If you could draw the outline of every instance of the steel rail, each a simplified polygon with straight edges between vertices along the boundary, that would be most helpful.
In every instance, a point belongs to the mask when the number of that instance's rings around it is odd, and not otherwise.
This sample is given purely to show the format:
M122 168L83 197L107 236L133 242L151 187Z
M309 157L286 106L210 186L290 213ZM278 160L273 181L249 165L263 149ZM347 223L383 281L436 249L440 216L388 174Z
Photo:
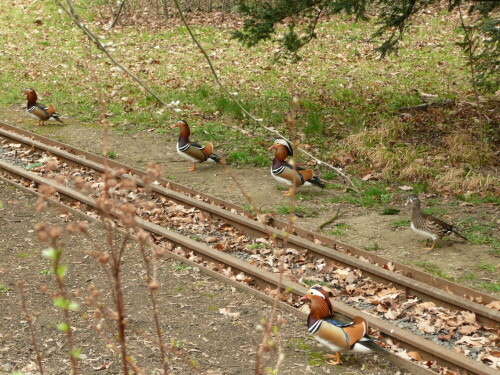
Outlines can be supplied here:
M423 359L434 361L440 365L463 374L492 375L496 373L492 368L470 358L425 339L380 319L355 309L341 302L332 300L335 310L348 316L360 316L366 319L370 326L378 330L383 334L394 339L408 349L420 351ZM204 244L145 220L136 217L135 220L139 227L147 231L161 236L166 240L188 252L193 252L204 259L219 264L229 266L234 270L242 272L253 278L260 290L270 286L277 287L279 276L273 273L259 268L239 259L216 250ZM47 185L54 188L60 196L63 196L70 200L81 202L98 211L100 210L95 199L50 180L6 162L0 160L0 169L14 176L31 181L38 185ZM281 287L298 296L304 295L308 290L301 285L283 278Z
M361 256L375 264L384 265L390 262L394 268L394 271L413 279L417 280L461 297L469 297L473 299L480 300L482 304L487 304L495 300L493 296L460 285L405 265L397 263L367 251L353 247L321 234L293 226L293 233L311 241L317 240L334 249L343 249L356 256ZM50 146L57 148L52 150L57 156L58 150L65 150L72 155L79 156L103 166L106 158L53 140L13 126L0 122L0 135L17 142L24 143L44 151L48 151ZM159 182L170 189L183 194L196 195L205 200L229 210L233 209L241 213L246 212L241 207L213 196L203 193L169 180L160 178ZM143 177L146 173L137 169L112 160L107 159L108 167L115 169L124 169L139 177ZM200 200L188 196L178 203L195 207ZM273 218L268 225L281 229L285 229L288 223ZM79 163L78 159L74 162Z
M185 257L172 252L167 252L163 255L168 258L185 264L189 266L198 268L202 273L206 275L238 289L244 293L248 293L271 305L274 304L274 298L256 288L250 286L232 279L218 272L204 266ZM397 366L415 375L436 375L434 371L404 359L391 352L387 351L385 357ZM74 216L95 224L104 228L103 222L98 219L87 214L50 197L45 198L49 205L61 208L70 213ZM279 301L278 308L295 315L305 321L308 314L286 303ZM41 197L40 193L15 182L0 175L0 181L12 185L20 190L33 195L36 197ZM126 233L122 228L114 227L120 234L125 235ZM164 249L159 246L154 244L149 245L156 249ZM332 304L335 306L337 302L332 300ZM275 285L268 284L272 287Z
M280 229L286 224L275 220L276 227L262 224L256 221L218 206L220 204L227 206L231 204L187 188L169 181L161 179L160 183L168 187L153 185L152 189L156 194L167 197L171 200L186 206L195 207L225 221L254 236L265 237L271 234L281 241L287 237L288 243L291 247L307 249L319 257L348 266L358 268L367 276L385 283L389 282L402 289L424 300L434 302L455 309L464 309L474 312L481 323L489 325L494 325L500 323L500 312L493 310L462 296L469 296L480 299L485 303L495 300L492 296L459 285L440 278L436 278L423 272L403 265L393 264L398 272L391 272L382 267L362 261L356 258L315 243L314 238L330 245L334 249L342 248L365 256L363 251L335 241L327 237L295 227L294 234L288 235ZM103 164L104 158L43 137L36 136L32 133L0 123L0 136L19 142L52 154L72 164L79 165L84 165L103 174L105 168ZM137 183L141 184L140 178L147 173L110 160L106 160L110 168L126 170ZM186 190L188 194L197 194L215 203L211 204L171 189ZM390 261L379 256L371 259L377 260L377 264L385 265ZM28 133L30 139L24 134L12 134L12 127L15 133ZM6 125L10 130L3 129ZM436 279L440 283L436 286Z

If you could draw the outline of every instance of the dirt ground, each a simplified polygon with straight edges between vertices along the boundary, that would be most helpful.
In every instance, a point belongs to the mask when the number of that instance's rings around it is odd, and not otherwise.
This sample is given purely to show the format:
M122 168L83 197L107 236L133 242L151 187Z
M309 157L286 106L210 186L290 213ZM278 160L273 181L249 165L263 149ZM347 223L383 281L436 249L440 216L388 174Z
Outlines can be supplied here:
M167 344L174 343L182 358L169 354L170 374L254 374L256 344L261 340L261 332L256 328L261 319L269 316L270 306L252 296L243 293L171 260L162 260L157 265L158 279L162 286L159 292L159 310ZM2 255L0 265L0 302L3 307L0 319L0 375L21 371L27 375L36 373L34 364L35 356L29 341L27 320L20 308L16 282L21 278L25 280L28 305L34 320L38 344L44 354L45 371L49 374L68 374L68 360L63 333L56 330L56 324L62 321L61 311L54 307L51 297L56 288L50 271L50 261L42 257L40 252L49 245L37 241L34 225L42 220L50 224L64 223L70 219L61 215L53 208L40 213L34 210L35 197L0 182L0 200L3 206L0 210L0 251ZM285 358L280 374L354 374L398 374L398 369L377 356L347 355L345 365L335 368L325 364L317 365L309 362L328 352L308 336L305 323L290 314L281 314L288 322L280 331ZM127 248L122 272L124 285L128 326L142 335L129 332L128 344L131 355L148 374L159 374L158 353L152 342L154 335L150 305L144 282L145 273L140 254L134 244ZM80 305L84 314L92 312L84 301L88 297L87 288L92 284L103 291L103 302L110 304L107 280L94 259L84 253L91 247L88 241L79 236L65 238L66 243L62 263L68 266L66 280L68 291L82 290L81 297L73 297ZM82 374L104 373L109 374L121 373L119 358L106 349L106 345L77 313L72 313L73 331L76 338L76 345L82 349L83 358L79 362ZM103 230L96 226L90 226L90 232L100 242L103 238ZM240 315L234 319L222 313L220 308ZM200 365L196 370L189 364L192 359ZM48 285L46 293L40 292L41 285ZM269 364L275 363L276 357Z
M335 223L345 225L342 235L334 236L336 240L367 250L372 251L391 260L411 265L419 264L434 270L435 274L440 274L476 289L481 289L481 283L488 283L500 279L500 270L497 266L495 272L478 269L477 265L486 264L494 267L499 265L499 259L490 250L492 246L456 242L452 240L440 242L438 249L431 252L424 252L420 245L422 239L408 228L396 228L390 224L397 220L410 218L403 206L403 196L400 202L393 202L393 206L402 210L398 215L380 215L381 209L373 210L341 204L340 210L341 216ZM178 129L170 129L163 135L146 131L136 132L131 135L111 130L109 149L116 151L116 160L144 170L150 161L164 167L165 177L182 184L243 206L247 204L238 189L220 167L211 163L199 165L196 172L186 172L188 164L180 159L176 153L175 146L178 136ZM4 121L83 149L97 153L102 152L102 129L92 124L86 125L74 125L69 118L67 124L63 126L50 123L43 127L37 127L31 119L24 114L20 106L4 110ZM282 191L276 189L277 184L270 175L269 168L239 168L234 168L234 173L247 192L251 194L255 204L263 210L274 212L280 207L289 203L288 199L282 196ZM324 203L325 198L338 196L341 192L333 190L320 190L313 188L304 188L300 190L312 193L299 198L298 204L309 208L316 213L310 217L297 218L296 225L318 231L319 225L332 217L337 211L338 203ZM467 215L473 216L479 224L486 217L499 217L499 207L492 205L470 206L451 206L444 198L440 205L447 213L443 220L453 223L460 217ZM223 154L224 145L214 145L216 152ZM330 225L325 231L336 228ZM336 183L344 184L340 178ZM270 145L274 138L270 136Z

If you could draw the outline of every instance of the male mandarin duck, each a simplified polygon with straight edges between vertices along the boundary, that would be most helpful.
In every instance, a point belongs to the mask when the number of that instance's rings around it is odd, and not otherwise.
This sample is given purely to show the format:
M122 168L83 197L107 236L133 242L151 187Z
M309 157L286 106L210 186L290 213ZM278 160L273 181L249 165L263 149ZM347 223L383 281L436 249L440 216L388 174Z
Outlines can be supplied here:
M417 195L410 195L405 205L410 207L410 213L411 229L416 233L426 238L425 246L428 246L429 239L433 241L431 247L425 249L431 251L435 248L438 240L446 236L454 235L464 240L469 241L458 232L457 228L443 221L420 211L420 201Z
M271 173L275 180L286 185L291 186L288 192L283 195L287 196L291 196L295 187L315 185L323 189L325 185L321 181L318 177L315 177L312 169L305 169L298 167L294 171L294 167L286 161L287 157L293 155L293 149L289 142L281 138L277 138L269 149L270 150L275 149L275 157L271 169Z
M173 126L173 128L180 127L180 135L176 146L177 152L180 155L184 158L193 163L192 167L188 167L188 171L194 171L196 168L196 163L202 163L206 161L211 162L224 163L224 161L217 155L213 153L213 146L209 141L205 146L195 143L190 143L189 137L190 135L190 130L187 122L183 120L178 120Z
M283 138L279 137L277 137L276 139L275 137L274 144L277 145L282 145L286 147L287 149L287 156L293 156L294 152L293 153L293 148L290 142L289 142Z
M351 319L339 313L334 313L329 297L328 293L319 286L313 286L308 291L300 300L305 301L310 303L310 311L307 322L308 330L318 342L335 352L335 355L326 355L326 357L335 360L327 363L334 365L342 363L340 359L340 352L348 352L371 353L375 352L384 353L386 351L374 343L374 339L367 335L368 327L366 320L361 317L356 317Z
M24 94L27 98L27 103L26 110L29 115L37 119L38 119L38 126L43 125L45 121L50 120L55 120L64 123L60 118L60 114L57 113L52 103L47 107L38 103L37 102L37 95L34 89L29 89L25 89Z

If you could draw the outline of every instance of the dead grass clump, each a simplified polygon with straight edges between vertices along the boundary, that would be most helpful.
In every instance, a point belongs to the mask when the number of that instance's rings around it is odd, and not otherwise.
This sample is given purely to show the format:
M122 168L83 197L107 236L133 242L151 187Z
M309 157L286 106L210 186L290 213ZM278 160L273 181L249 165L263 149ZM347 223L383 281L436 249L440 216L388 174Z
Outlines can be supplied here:
M476 139L469 133L460 132L448 135L443 138L449 160L456 163L466 163L472 166L478 166L483 164L486 160L491 158L490 150L488 145Z
M412 162L407 165L401 169L399 173L399 177L407 181L413 181L413 182L421 180L427 179L432 176L431 171L428 167L420 163Z
M477 193L496 190L500 184L500 179L491 175L486 175L482 173L473 171L472 170L468 171L462 168L450 168L444 173L436 177L431 183L431 187L432 187L438 190L446 190L458 193L466 192L469 193Z

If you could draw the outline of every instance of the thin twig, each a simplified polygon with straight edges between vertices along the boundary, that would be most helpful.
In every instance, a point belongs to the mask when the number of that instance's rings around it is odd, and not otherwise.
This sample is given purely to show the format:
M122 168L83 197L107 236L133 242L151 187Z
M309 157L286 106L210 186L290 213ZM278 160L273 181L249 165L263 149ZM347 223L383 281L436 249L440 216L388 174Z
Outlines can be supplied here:
M323 229L326 226L332 223L338 219L343 214L340 214L339 215L341 206L339 205L336 213L332 218L326 221L319 226L319 229Z
M157 289L159 288L159 284L155 284L153 278L151 270L151 263L146 253L145 247L145 243L147 236L146 232L141 232L137 235L137 239L139 244L139 249L143 259L146 269L146 282L149 296L152 306L153 319L155 324L156 331L159 349L160 349L160 360L163 367L163 371L164 375L168 375L168 365L166 357L165 349L158 310L158 304L156 294Z
M123 8L126 1L127 0L122 0L118 10L115 16L113 21L108 30L111 29L117 24L118 20Z
M44 374L42 362L42 356L37 343L35 331L33 325L33 319L29 313L26 301L25 293L24 288L25 282L23 278L17 282L17 286L20 292L21 302L21 306L23 311L25 315L26 320L28 323L30 334L30 339L32 343L36 356L37 363L38 369L41 375Z
M109 52L102 44L99 40L97 36L93 34L87 26L82 23L79 16L76 12L71 1L72 0L65 0L68 6L68 10L59 0L56 0L57 5L61 7L64 11L73 21L102 52L119 68L128 75L141 86L162 105L167 106L167 104L154 93L145 83L117 61L114 58Z
M297 169L296 156L294 152L292 156L293 161L294 177L292 182L292 186L289 191L289 196L290 200L288 222L281 251L277 245L276 248L279 262L278 267L279 276L276 290L276 294L269 320L267 323L265 332L261 343L258 349L256 357L255 372L256 375L260 375L266 366L261 366L261 360L264 352L268 347L269 336L272 332L278 309L279 302L283 293L281 291L282 287L284 270L284 256L286 253L288 242L288 235L292 233L293 229L295 202L295 193L298 174ZM292 111L287 117L287 121L292 135L292 139L294 142L296 110L298 104L298 100L294 95L292 103ZM277 370L282 361L279 353L276 371Z
M65 300L69 301L68 294L66 287L64 282L63 275L60 271L62 269L60 265L60 260L62 251L57 245L56 239L52 237L51 241L51 245L54 250L55 254L53 258L52 270L59 290L59 296ZM74 344L70 318L69 313L69 309L67 305L62 308L64 318L63 319L65 326L64 332L65 331L69 349L71 368L73 375L77 375L78 373L77 357L74 352Z
M481 138L483 134L483 121L482 108L480 104L479 97L476 80L476 74L474 60L473 50L474 42L471 35L470 35L468 27L466 27L463 17L460 4L458 6L459 15L462 29L464 30L465 36L465 40L468 46L466 49L468 56L469 68L470 66L471 81L474 93L476 103L479 113L480 120L481 126Z
M243 113L260 125L265 129L290 142L287 138L278 131L262 124L263 119L254 116L243 107L239 100L235 98L222 83L214 67L211 59L194 35L185 17L178 0L173 0L179 13L182 21L193 41L204 56L208 63L209 67L216 82L222 90L225 93L236 103ZM319 165L323 165L333 170L346 179L357 193L361 193L355 185L349 177L339 169L330 164L323 161L314 156L302 148L297 147L301 152L317 162Z

